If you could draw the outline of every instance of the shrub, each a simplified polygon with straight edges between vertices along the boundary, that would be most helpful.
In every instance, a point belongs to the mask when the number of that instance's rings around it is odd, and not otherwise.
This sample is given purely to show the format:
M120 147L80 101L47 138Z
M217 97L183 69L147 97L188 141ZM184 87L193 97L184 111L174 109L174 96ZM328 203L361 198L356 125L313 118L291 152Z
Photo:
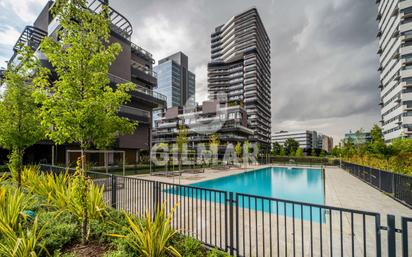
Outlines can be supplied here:
M41 241L51 254L62 249L66 246L78 241L80 237L80 233L78 229L78 224L76 219L70 213L64 212L43 212L38 214L40 225L48 223L48 225L44 231Z
M31 204L33 204L34 198L26 195L23 192L16 188L10 187L2 187L0 190L0 236L4 233L9 230L13 231L17 231L23 220L28 216L23 212L28 209Z
M28 229L23 229L20 224L16 232L11 229L6 229L2 230L3 239L0 243L0 256L5 257L29 257L27 256L35 257L40 256L44 252L48 253L45 247L40 243L40 239L43 236L46 226L39 228L38 219L36 218L33 223L32 227Z
M230 255L225 252L221 251L217 249L211 249L213 250L209 251L207 257L230 257Z
M124 213L111 208L109 208L105 216L101 219L92 220L90 223L90 230L91 230L90 234L91 238L101 243L111 243L119 241L119 238L115 238L107 235L114 234L125 234L128 232L126 228L128 226L128 222L125 214Z
M82 222L81 228L82 234L82 241L85 242L88 237L88 221L91 220L103 217L106 210L106 205L103 196L103 186L99 186L94 184L77 169L75 174L71 176L67 173L56 174L52 173L40 173L36 167L29 167L24 169L22 177L22 184L32 192L41 196L46 199L48 205L56 208L62 211L67 211L74 215L78 220Z
M133 257L136 256L131 253L127 252L123 250L114 250L116 251L112 251L105 254L104 257Z
M179 235L174 238L173 243L172 243L178 252L183 256L188 257L192 257L205 256L205 250L202 244L197 240L190 237Z
M165 204L162 208L158 208L155 218L153 220L149 209L147 216L144 220L139 220L125 213L128 222L128 226L127 228L128 234L112 234L111 236L122 238L124 238L131 248L139 254L139 256L155 257L168 256L181 256L177 250L171 245L171 240L177 233L171 226L172 215L176 207L173 208L169 215L166 215L165 210Z

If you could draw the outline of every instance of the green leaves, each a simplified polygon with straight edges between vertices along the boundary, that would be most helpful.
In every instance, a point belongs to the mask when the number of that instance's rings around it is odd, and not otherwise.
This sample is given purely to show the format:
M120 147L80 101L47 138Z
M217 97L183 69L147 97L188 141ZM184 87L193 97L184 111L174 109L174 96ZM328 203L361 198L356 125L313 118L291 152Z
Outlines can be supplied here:
M24 150L44 138L45 128L39 122L39 108L35 101L34 92L35 91L34 82L42 83L42 80L37 80L38 75L47 76L47 71L40 67L38 59L34 55L30 47L23 45L18 54L18 58L20 62L18 66L9 65L3 82L5 91L1 98L0 105L0 146L7 149L12 150L10 165L10 170L19 177Z
M58 79L52 83L45 83L44 79L39 81L38 85L37 98L42 105L40 114L43 125L54 129L47 131L47 137L59 144L66 143L79 143L83 150L91 147L104 148L110 146L119 135L133 132L137 124L117 115L121 105L130 101L130 92L135 89L134 84L128 83L114 86L109 84L109 68L121 51L121 46L117 43L109 44L110 28L106 7L102 5L102 12L98 13L93 12L86 8L87 4L85 0L59 1L52 13L60 20L61 29L57 32L59 41L51 37L46 37L39 47L49 60L57 74Z
M147 214L145 220L141 222L133 217L126 213L125 213L129 226L126 228L129 234L125 235L114 234L110 236L125 238L130 247L131 247L141 256L151 257L174 256L181 256L179 252L171 245L171 239L177 232L171 227L171 223L176 206L171 211L169 215L166 215L164 203L161 208L159 207L154 218L153 219L150 210Z

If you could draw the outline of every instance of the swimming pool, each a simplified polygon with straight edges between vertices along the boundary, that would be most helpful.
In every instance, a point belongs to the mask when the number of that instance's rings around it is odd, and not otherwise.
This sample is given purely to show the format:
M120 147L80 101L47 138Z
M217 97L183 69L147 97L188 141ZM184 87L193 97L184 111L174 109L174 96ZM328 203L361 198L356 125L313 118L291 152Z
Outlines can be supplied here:
M288 200L323 205L325 200L324 195L324 177L321 169L308 168L274 167L268 167L219 178L191 184L191 186L210 189L225 191L241 194ZM319 208L314 208L307 206L296 205L290 204L280 201L279 202L266 200L240 195L238 206L240 207L279 214L299 218L310 219L317 221L323 219L323 210L321 213ZM224 202L218 197L209 197L206 193L197 195L188 195L190 196L216 202Z
M198 187L247 194L302 202L318 204L324 204L324 199L323 178L321 169L303 168L271 167L242 173L196 183L190 185Z

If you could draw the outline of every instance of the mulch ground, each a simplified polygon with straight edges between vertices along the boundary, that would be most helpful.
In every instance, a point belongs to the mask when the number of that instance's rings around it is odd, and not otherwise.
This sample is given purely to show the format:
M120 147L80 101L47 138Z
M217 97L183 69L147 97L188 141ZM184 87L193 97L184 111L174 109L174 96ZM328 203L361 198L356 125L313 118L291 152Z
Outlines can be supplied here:
M74 245L67 249L67 252L75 254L75 256L80 257L100 257L104 256L104 255L107 250L107 248L97 243L93 242L90 242L86 245L78 244Z

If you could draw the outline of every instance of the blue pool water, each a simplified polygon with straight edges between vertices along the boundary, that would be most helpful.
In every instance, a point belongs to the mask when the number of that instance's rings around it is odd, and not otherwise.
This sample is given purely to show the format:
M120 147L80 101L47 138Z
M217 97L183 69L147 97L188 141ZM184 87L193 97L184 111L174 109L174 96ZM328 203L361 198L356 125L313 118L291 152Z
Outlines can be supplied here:
M211 189L247 194L304 202L308 203L323 204L324 200L323 179L321 169L297 168L271 167L238 174L192 184L192 186Z
M274 214L278 213L280 215L306 219L304 220L323 221L324 214L322 209L305 205L295 204L288 202L271 200L264 198L247 197L247 195L255 195L263 197L324 205L324 186L323 177L321 169L303 168L271 167L251 171L238 174L192 184L191 186L208 189L218 190L236 193L245 194L245 195L238 195L238 206L255 210L270 212ZM205 190L185 190L177 192L174 189L175 193L205 200L223 203L225 198L223 194L218 194Z

